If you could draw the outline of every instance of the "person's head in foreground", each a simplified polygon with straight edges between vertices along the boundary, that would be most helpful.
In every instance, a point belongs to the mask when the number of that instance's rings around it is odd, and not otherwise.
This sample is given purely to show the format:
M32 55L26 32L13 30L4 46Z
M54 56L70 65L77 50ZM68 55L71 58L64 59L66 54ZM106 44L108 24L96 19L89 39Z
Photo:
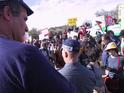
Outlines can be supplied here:
M26 31L27 33L28 29L26 22L28 18L26 17L32 14L33 12L23 0L0 0L0 36L3 37L13 40L19 41L22 42L24 41L24 36Z

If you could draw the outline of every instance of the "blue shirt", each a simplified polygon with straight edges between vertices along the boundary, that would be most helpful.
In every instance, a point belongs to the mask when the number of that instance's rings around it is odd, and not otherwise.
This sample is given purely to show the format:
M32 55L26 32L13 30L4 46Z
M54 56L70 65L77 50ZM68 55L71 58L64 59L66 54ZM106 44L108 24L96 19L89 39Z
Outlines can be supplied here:
M124 71L123 67L124 69L124 56L120 56L112 58L111 55L108 59L108 67L112 69L113 69L117 70L114 72L112 71L109 72L109 77L113 78L115 74L115 73L118 73L116 71L118 71L120 68L123 69L122 71L119 71L118 74L120 78L124 78ZM120 59L120 63L119 61Z
M53 68L52 68L44 57L40 52L38 48L18 42L0 38L0 93L74 93L74 91L69 82Z
M108 55L107 51L103 50L102 55L102 60L103 66L107 67L108 65L108 59L109 55Z

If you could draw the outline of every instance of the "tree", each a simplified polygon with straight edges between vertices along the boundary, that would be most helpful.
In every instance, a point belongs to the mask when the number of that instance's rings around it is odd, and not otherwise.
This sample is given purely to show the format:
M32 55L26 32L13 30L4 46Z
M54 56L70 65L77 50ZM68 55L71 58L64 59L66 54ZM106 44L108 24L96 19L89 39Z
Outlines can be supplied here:
M36 28L32 28L29 32L29 34L32 38L32 40L35 39L39 39L39 30L38 32Z
M101 10L96 12L95 15L98 16L103 16L107 17L108 16L112 16L112 17L117 19L118 15L118 9L117 8L110 11L107 11L103 9L101 9Z

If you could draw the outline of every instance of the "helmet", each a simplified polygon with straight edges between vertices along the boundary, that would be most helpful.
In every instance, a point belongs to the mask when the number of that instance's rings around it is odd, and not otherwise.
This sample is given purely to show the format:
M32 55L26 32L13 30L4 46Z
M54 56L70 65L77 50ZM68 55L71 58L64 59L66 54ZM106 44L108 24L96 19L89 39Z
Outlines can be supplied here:
M107 47L105 49L106 51L112 49L117 49L117 44L116 46L115 42L112 42L108 43Z

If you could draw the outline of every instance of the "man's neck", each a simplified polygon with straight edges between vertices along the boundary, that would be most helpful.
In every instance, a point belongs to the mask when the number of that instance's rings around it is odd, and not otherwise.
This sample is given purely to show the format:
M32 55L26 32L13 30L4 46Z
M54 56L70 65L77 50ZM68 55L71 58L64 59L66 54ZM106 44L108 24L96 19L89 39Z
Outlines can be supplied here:
M72 63L78 62L78 59L68 59L64 62L67 63L65 64Z
M7 35L1 34L0 33L0 38L10 39L8 38L10 37L5 36Z

